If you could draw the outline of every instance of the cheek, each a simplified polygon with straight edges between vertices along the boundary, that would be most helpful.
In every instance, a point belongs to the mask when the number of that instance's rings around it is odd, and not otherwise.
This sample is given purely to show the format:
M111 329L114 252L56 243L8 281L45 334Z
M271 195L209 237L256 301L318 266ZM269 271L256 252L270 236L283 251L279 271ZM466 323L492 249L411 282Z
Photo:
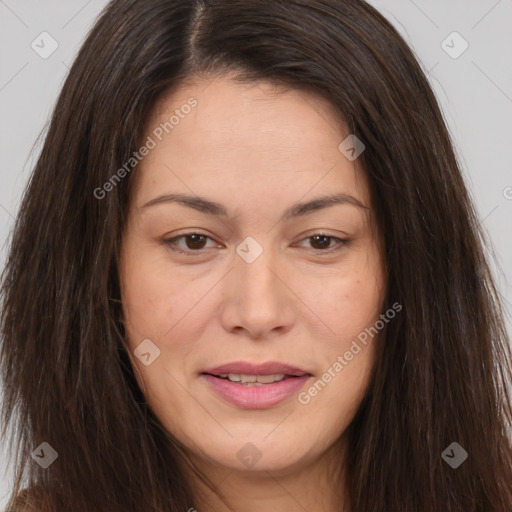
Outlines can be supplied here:
M348 272L341 272L332 279L328 286L323 285L322 289L318 291L309 299L329 327L332 335L329 339L334 347L338 348L344 345L378 320L382 305L384 289L380 267L362 265L358 267L352 267Z
M162 259L156 260L150 257L150 250L147 255L138 256L135 250L122 267L121 275L124 318L128 328L134 336L128 336L132 340L142 337L159 340L190 310L197 294L190 285L190 278L188 280L168 264L163 264Z
M360 259L361 263L354 262L347 271L336 273L330 284L311 296L311 302L321 308L319 314L329 327L330 335L319 340L314 356L322 362L321 373L303 395L301 402L319 410L329 411L335 422L345 422L352 417L360 403L368 386L375 363L375 353L381 329L375 327L379 322L385 287L383 270L379 264L377 253L371 253L368 258Z
M201 330L212 314L206 298L208 291L216 284L214 279L202 282L191 279L190 272L184 273L171 265L160 256L156 258L147 252L131 252L121 266L121 288L127 345L133 365L136 366L139 385L155 408L159 409L160 398L180 391L179 386L171 375L185 375L189 369L190 356L194 349ZM147 366L136 357L143 340L150 340L156 347L157 358ZM162 409L169 408L168 402Z

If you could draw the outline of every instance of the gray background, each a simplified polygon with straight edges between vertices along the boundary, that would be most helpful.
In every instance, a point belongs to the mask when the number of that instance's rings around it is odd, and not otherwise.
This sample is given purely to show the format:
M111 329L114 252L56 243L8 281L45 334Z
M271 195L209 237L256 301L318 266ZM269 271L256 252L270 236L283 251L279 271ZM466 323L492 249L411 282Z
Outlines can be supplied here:
M511 240L512 198L512 130L509 123L512 118L512 0L372 0L372 4L389 19L415 51L425 70L440 102L481 221L493 244L498 267L494 267L507 313L508 325L511 332L512 292L512 244ZM45 126L64 79L80 45L101 9L108 3L104 0L44 0L0 0L0 243L0 269L4 264L6 252L5 241L12 227L21 195L40 147L35 141ZM0 509L5 505L5 497L8 491L8 473L4 473L5 462L0 450ZM46 30L58 44L58 49L45 60L31 46L33 41L41 47L38 51L51 48L50 39L38 37ZM464 40L470 46L459 56L465 45ZM451 35L455 30L462 37Z

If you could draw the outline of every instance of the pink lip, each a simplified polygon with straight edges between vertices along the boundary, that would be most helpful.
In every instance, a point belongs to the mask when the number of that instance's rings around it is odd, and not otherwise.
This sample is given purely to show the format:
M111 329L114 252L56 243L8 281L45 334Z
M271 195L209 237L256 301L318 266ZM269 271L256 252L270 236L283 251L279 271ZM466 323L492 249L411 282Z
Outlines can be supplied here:
M276 405L298 392L313 375L299 368L276 362L270 362L258 365L245 362L234 362L206 370L201 376L214 391L227 401L238 407L248 409L265 409ZM216 375L230 373L236 374L257 375L283 374L291 377L274 383L257 386L247 386L215 376Z
M207 374L203 374L202 376L212 388L215 391L227 401L241 408L250 409L265 409L276 405L297 392L311 376L309 375L304 375L300 377L294 377L270 384L248 387L241 384Z

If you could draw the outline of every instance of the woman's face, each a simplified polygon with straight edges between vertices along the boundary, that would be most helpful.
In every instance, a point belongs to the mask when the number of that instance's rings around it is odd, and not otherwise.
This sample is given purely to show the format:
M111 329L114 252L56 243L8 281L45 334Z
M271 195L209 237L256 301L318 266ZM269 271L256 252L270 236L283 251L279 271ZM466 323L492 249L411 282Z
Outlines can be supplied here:
M348 135L325 102L304 92L279 90L267 82L241 86L226 77L184 86L158 103L150 119L137 166L132 201L122 249L120 275L128 345L139 381L150 406L166 428L187 447L192 457L234 470L270 470L283 472L320 462L352 420L369 383L376 340L364 330L378 321L386 285L378 242L370 228L371 205L367 180L356 153L340 145ZM320 199L339 195L339 201Z

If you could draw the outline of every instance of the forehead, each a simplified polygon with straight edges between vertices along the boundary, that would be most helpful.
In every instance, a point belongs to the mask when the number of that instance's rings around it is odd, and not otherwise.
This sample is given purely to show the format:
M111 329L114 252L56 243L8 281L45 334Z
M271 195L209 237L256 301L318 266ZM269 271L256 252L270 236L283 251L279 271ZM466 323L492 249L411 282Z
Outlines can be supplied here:
M143 140L153 139L154 147L139 165L137 187L138 195L146 199L165 188L176 188L203 195L212 189L227 197L249 189L255 194L264 194L273 189L274 194L290 194L296 200L310 191L320 193L335 191L356 194L364 200L367 190L364 172L358 161L350 161L340 152L339 145L350 134L346 126L330 104L323 99L302 90L292 90L267 82L237 83L231 75L206 79L188 83L161 97L148 117Z
M192 97L197 101L197 105L183 120L183 114L180 115L179 130L177 123L172 130L173 137L176 142L190 143L191 137L201 137L205 142L225 144L230 141L233 147L257 148L263 145L270 151L275 145L294 150L305 145L318 147L318 153L337 142L341 135L349 135L346 127L330 104L325 100L306 91L288 88L265 81L246 83L239 83L233 74L186 83L171 93L161 97L152 112L146 127L146 132L170 119L173 114L178 114Z

